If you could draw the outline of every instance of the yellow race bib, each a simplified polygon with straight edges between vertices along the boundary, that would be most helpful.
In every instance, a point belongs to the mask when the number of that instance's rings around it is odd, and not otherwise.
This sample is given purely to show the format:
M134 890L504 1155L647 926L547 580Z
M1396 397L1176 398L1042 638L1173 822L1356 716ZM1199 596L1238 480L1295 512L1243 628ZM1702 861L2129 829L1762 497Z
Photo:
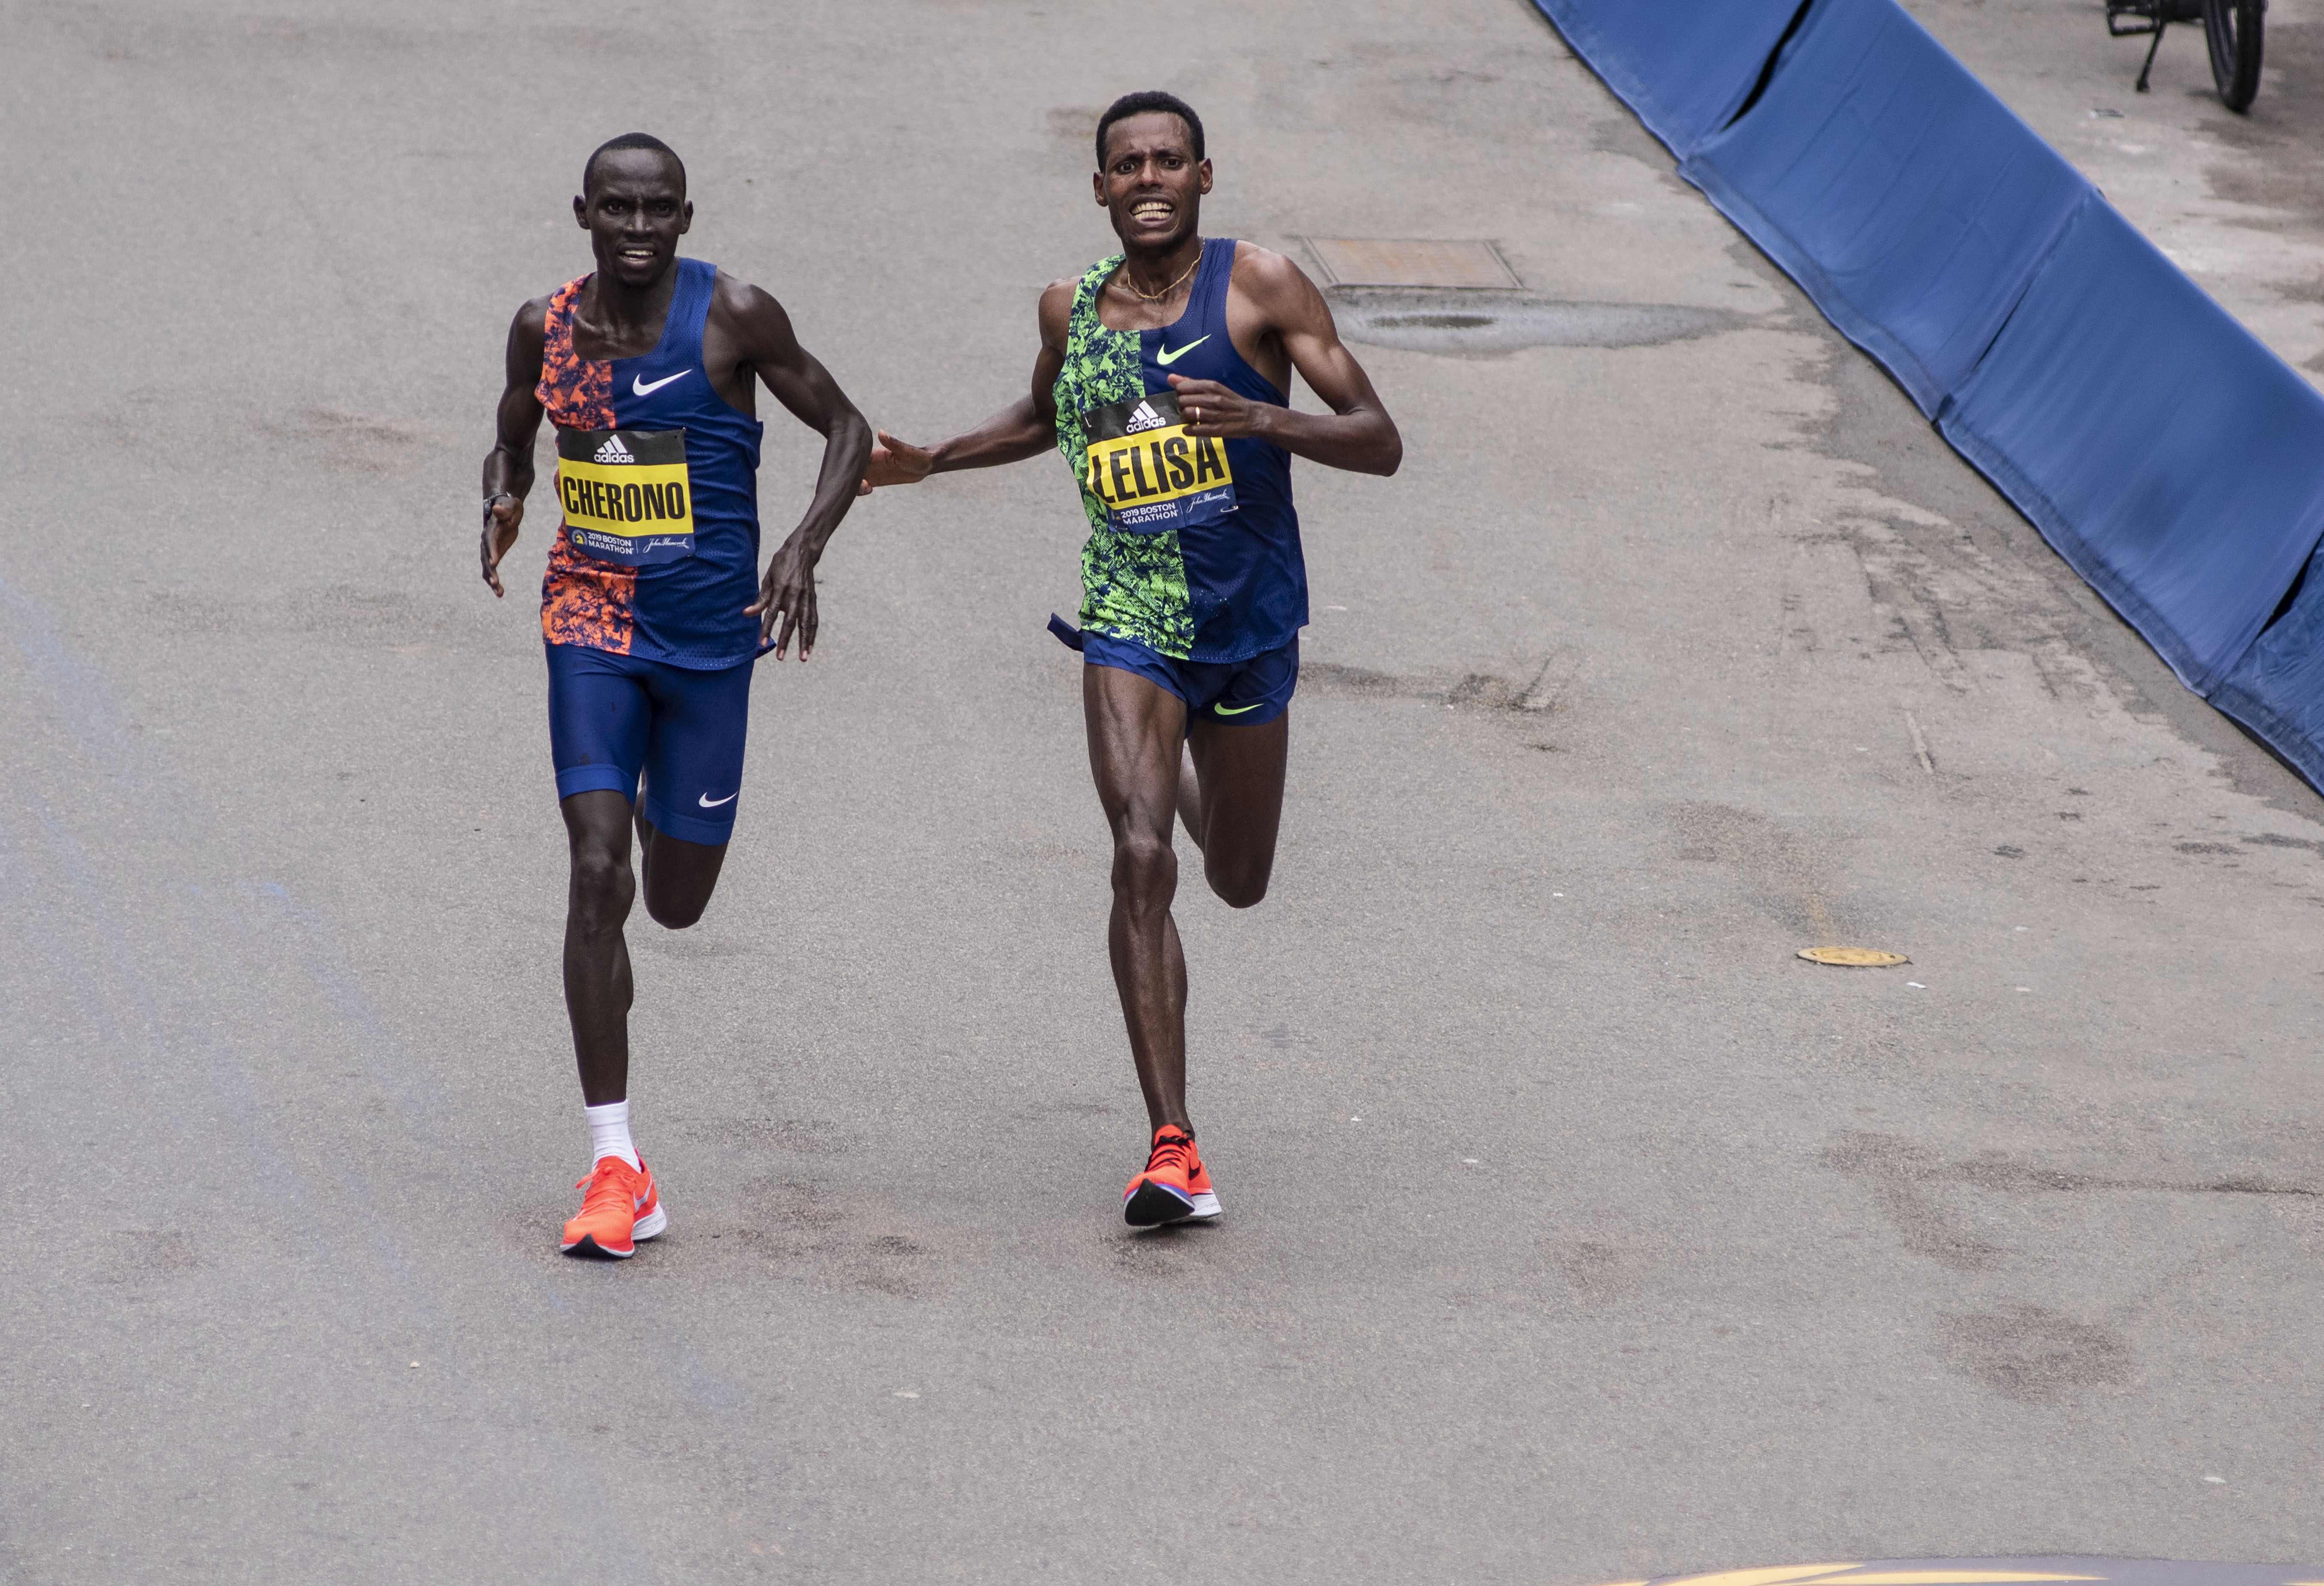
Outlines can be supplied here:
M1214 520L1236 508L1232 475L1222 440L1188 436L1176 394L1166 392L1100 406L1083 415L1087 447L1086 486L1106 504L1110 527L1124 533L1158 533Z
M557 432L559 465L555 484L573 545L595 558L633 567L673 561L694 555L695 529L684 431L560 429Z

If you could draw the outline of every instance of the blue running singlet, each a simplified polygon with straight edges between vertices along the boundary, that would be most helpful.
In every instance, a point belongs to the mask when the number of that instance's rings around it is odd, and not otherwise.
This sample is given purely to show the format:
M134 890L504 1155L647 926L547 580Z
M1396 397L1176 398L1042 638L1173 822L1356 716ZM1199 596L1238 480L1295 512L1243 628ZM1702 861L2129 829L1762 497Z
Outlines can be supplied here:
M703 363L703 334L717 272L708 263L681 258L661 342L644 356L584 361L573 351L572 314L588 277L569 282L552 296L547 311L542 373L537 393L558 433L560 465L551 487L564 513L543 583L542 630L549 644L580 646L694 669L723 669L763 654L759 621L742 612L757 597L760 547L755 482L764 426L729 405L711 384Z
M1053 389L1058 447L1078 485L1092 531L1084 551L1083 628L1182 661L1231 663L1284 648L1308 621L1306 585L1286 449L1260 438L1206 439L1186 436L1169 375L1213 381L1254 401L1286 406L1286 397L1236 352L1228 330L1225 305L1238 243L1230 237L1206 239L1180 320L1163 328L1120 332L1104 326L1096 312L1099 295L1122 261L1119 254L1085 272L1074 293L1064 364Z

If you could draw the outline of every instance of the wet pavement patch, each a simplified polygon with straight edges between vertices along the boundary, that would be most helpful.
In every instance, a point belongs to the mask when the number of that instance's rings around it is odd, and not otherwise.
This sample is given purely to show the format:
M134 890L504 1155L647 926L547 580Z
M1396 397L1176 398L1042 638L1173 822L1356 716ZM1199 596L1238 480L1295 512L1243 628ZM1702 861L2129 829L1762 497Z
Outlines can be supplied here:
M1717 334L1748 324L1746 317L1729 310L1679 305L1569 301L1520 290L1335 287L1327 293L1342 337L1350 341L1397 349L1459 355L1495 355L1536 346L1618 348L1663 345Z
M2057 1403L2080 1390L2127 1383L2133 1374L2133 1358L2128 1342L2111 1329L2036 1305L2015 1302L1987 1312L1948 1316L1939 1323L1939 1339L1949 1362L2002 1397L2022 1404Z

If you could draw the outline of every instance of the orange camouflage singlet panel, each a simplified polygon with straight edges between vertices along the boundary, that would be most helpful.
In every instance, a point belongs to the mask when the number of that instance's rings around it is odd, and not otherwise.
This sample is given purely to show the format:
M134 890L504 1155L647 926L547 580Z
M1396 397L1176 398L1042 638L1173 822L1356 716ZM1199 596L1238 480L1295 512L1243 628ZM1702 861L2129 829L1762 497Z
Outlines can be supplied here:
M628 654L635 636L635 570L590 558L575 549L562 517L549 556L542 590L542 629L546 641ZM552 296L546 312L542 373L536 392L551 423L560 428L599 431L616 428L610 362L579 360L573 347L572 319L575 303L589 277L570 281Z

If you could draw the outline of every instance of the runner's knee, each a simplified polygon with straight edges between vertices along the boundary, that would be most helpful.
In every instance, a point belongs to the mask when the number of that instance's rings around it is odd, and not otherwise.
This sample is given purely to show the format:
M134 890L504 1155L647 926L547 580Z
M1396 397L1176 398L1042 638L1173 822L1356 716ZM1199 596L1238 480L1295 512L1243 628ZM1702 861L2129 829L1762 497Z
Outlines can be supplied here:
M1144 832L1122 835L1116 842L1111 880L1117 898L1132 908L1167 908L1176 891L1178 861L1169 842Z
M685 929L697 923L706 909L708 896L674 899L658 898L650 888L645 899L649 915L656 923L669 929Z
M626 918L635 895L635 878L626 854L592 844L580 844L573 849L570 900L571 914L583 929L593 933L619 927Z
M1267 893L1271 868L1268 864L1233 864L1225 862L1205 863L1205 878L1213 893L1230 907L1238 909L1249 908L1262 901Z

